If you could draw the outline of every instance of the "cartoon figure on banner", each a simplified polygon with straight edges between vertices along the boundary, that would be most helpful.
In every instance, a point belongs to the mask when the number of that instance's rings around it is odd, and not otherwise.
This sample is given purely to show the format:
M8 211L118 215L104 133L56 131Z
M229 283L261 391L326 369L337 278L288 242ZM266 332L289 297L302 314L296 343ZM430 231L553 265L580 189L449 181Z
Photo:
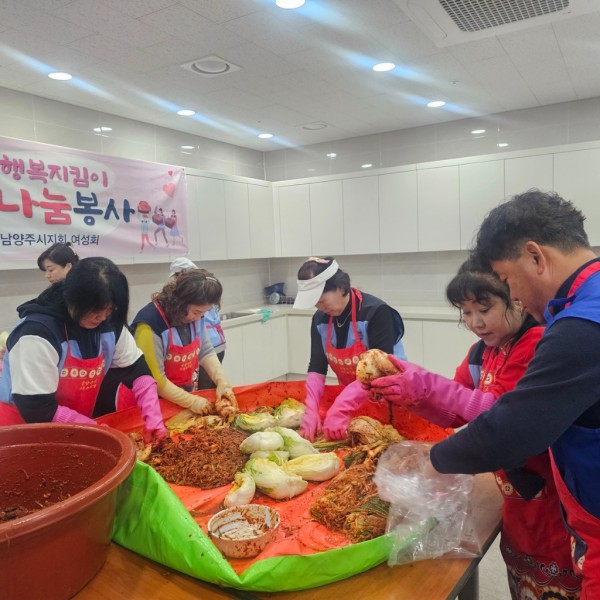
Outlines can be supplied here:
M152 219L157 226L154 232L155 241L155 245L158 245L158 237L159 232L161 233L167 246L169 245L168 239L167 239L165 231L166 225L166 218L163 211L162 207L155 207Z
M137 209L137 216L141 226L141 245L140 252L144 251L145 242L151 247L156 246L149 240L149 215L151 211L151 208L148 202L142 199L138 204Z
M166 226L170 229L171 243L172 246L175 246L178 238L181 242L181 243L185 248L185 243L183 237L180 232L178 226L178 218L175 209L172 209L170 217L167 217L166 222Z

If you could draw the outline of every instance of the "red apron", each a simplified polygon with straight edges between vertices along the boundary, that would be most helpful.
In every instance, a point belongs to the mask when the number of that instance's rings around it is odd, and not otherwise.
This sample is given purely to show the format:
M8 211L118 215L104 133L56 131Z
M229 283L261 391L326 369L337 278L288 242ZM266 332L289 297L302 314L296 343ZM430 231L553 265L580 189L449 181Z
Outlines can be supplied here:
M194 381L194 375L197 370L199 362L200 346L200 340L197 336L190 344L183 346L177 346L173 344L173 336L172 329L162 309L155 303L155 307L168 327L169 338L164 361L165 377L177 386L192 386Z
M162 309L154 302L155 307L167 326L168 327L169 339L167 346L163 363L166 378L177 386L193 386L199 362L200 346L200 340L198 337L189 344L185 346L177 346L173 344L173 336L172 329ZM122 384L118 387L116 407L118 411L126 409L136 405L136 400L132 390Z
M359 304L362 303L362 296L360 291L352 289L350 298L351 306L352 327L354 332L355 342L352 346L339 349L334 347L331 342L332 337L333 315L329 319L325 350L328 363L331 368L335 373L340 384L346 386L356 380L356 367L361 354L368 349L360 339L358 333L355 297L358 298Z
M581 591L581 600L598 600L600 596L600 520L585 510L573 496L564 481L551 455L552 469L556 485L565 514L565 518L571 537L571 545L573 565L576 573L583 576L583 585Z
M77 358L72 355L67 341L67 354L60 373L57 389L55 393L55 399L58 404L69 408L91 418L105 370L105 358L102 353L97 357L86 359ZM25 423L15 405L0 402L0 425L12 425Z
M570 600L578 600L582 580L572 572L569 538L563 522L557 493L554 483L548 451L527 460L524 468L546 479L546 485L532 500L526 500L516 491L503 470L495 472L496 481L503 497L503 523L501 535L500 549L507 568L512 597L516 599L527 598L564 598ZM479 387L484 392L494 386L497 374L505 364L510 354L509 348L499 348L496 352L488 348L484 356L485 368L482 372Z

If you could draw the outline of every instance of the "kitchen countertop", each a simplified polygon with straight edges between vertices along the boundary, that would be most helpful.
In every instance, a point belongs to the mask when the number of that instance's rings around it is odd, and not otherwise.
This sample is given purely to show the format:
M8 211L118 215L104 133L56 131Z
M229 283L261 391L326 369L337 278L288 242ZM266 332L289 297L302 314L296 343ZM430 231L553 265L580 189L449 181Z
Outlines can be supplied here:
M261 321L268 310L269 318L275 318L288 315L310 317L315 313L315 308L307 309L294 309L292 305L286 304L268 305L238 306L234 308L222 309L223 313L230 311L248 311L254 313L250 315L222 321L222 325L224 329ZM447 306L403 306L405 307L393 306L401 315L404 320L421 320L444 321L452 321L458 323L459 317L459 312L454 308Z

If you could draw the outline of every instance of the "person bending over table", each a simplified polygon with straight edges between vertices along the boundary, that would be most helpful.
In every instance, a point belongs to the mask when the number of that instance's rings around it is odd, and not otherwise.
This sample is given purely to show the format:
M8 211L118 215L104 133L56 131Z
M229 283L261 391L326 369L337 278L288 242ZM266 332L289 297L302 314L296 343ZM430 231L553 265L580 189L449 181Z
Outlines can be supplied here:
M47 422L95 424L94 418L127 407L117 405L110 387L105 387L106 373L117 373L124 386L131 390L131 403L140 407L145 426L145 440L156 442L167 435L160 408L155 381L151 375L143 355L126 325L129 302L129 289L126 277L111 260L100 257L92 257L77 261L64 280L53 284L35 299L17 308L21 320L8 337L2 378L0 382L0 425Z
M161 397L198 414L209 414L216 408L217 413L224 417L231 417L237 410L237 402L224 370L210 341L203 315L221 301L222 285L214 275L203 269L186 269L174 277L170 278L161 291L154 294L151 302L140 310L131 324L135 339L145 356L151 371L158 384L158 391ZM216 386L216 401L214 405L205 398L191 393L194 386L194 377L200 363Z
M311 257L305 261L298 271L297 282L297 295L293 306L297 309L306 309L316 306L317 310L313 316L311 327L311 353L306 382L306 410L300 430L303 436L313 441L322 430L328 439L344 439L352 413L370 397L356 378L356 368L360 355L367 350L376 348L401 358L406 358L401 339L404 333L404 326L400 314L381 299L351 287L350 276L340 269L334 257ZM328 366L336 374L340 384L346 386L336 399L322 422L319 413L319 406L325 390L325 383Z
M523 310L521 303L512 300L508 286L491 272L485 272L472 260L467 260L447 286L446 295L449 302L460 310L462 322L481 340L473 345L457 369L453 380L430 372L416 365L389 357L403 374L378 378L372 381L371 388L379 397L409 410L443 427L460 427L491 407L503 393L512 390L525 371L543 334L543 328ZM496 471L495 475L503 500L503 514L500 549L507 568L510 592L513 600L552 598L578 600L582 577L575 575L572 568L570 538L563 523L558 494L552 475L552 470L548 450L526 460L522 467Z

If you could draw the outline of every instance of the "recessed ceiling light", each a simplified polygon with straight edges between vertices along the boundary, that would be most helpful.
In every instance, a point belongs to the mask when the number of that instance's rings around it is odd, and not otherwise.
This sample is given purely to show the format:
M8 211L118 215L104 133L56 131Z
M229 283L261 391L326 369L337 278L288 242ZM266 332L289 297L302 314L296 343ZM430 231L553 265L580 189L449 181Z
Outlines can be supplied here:
M305 2L305 0L276 0L275 4L279 7L285 9L295 9L301 7Z
M48 73L48 77L55 80L66 81L72 79L72 75L69 74L69 73L59 72Z
M311 131L315 131L324 129L328 127L329 127L328 123L322 122L314 122L312 123L307 123L299 126L300 128Z
M99 133L109 132L112 131L112 128L108 127L100 126L102 127L95 127L93 130L94 132Z
M432 101L427 104L428 107L433 108L441 107L445 105L447 103L444 101L439 100L437 101Z
M472 134L476 135L485 133L487 131L484 129L474 129L476 130L472 130L471 133Z
M259 138L264 139L269 139L273 137L273 134L269 133L260 133L258 136Z
M361 168L371 168L373 166L372 163L368 163L361 165Z
M195 111L190 109L184 109L177 111L177 114L181 116L193 116L195 113Z
M181 149L186 150L192 150L196 147L192 145L183 145L182 144Z
M332 152L333 153L328 153L327 152L326 157L330 158L334 158L338 155L337 154Z
M372 67L373 70L377 72L386 72L391 70L395 68L396 65L393 63L378 63Z
M506 147L510 144L503 142L499 143L497 143L497 147Z

